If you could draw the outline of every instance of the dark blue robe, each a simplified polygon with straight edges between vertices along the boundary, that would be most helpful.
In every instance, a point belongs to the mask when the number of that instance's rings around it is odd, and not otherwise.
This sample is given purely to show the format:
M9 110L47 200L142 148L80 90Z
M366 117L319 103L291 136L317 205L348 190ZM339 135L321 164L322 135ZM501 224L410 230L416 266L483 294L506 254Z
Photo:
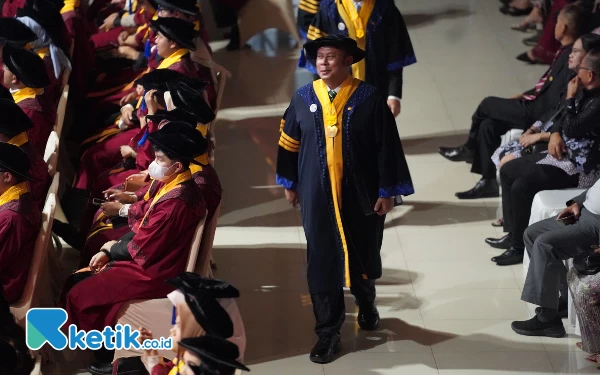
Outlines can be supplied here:
M337 224L327 163L326 144L321 105L311 83L297 91L284 115L277 162L277 182L284 187L298 192L302 214L302 220L307 242L309 290L311 294L327 292L345 286L345 259L340 230L344 230L348 251L350 273L370 279L380 278L382 273L380 252L385 217L372 213L377 198L414 194L414 189L398 133L395 120L383 96L371 85L362 82L344 106L342 147L343 161L342 202L342 228Z

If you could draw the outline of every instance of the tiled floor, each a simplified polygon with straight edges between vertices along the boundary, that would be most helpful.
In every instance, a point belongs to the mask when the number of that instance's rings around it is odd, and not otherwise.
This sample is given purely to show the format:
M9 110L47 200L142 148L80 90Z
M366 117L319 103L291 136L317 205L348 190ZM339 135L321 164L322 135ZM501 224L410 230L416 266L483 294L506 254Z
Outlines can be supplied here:
M405 70L405 87L398 127L418 193L406 199L406 205L393 211L388 220L382 252L385 273L378 286L378 303L382 317L381 329L368 334L357 329L356 312L349 295L347 299L348 313L343 330L343 356L326 366L312 364L307 357L314 342L312 308L305 278L305 242L298 211L289 208L283 198L283 190L273 187L279 120L295 88L306 82L307 74L295 70L296 51L285 50L269 57L252 50L233 53L217 50L215 58L233 71L235 77L228 86L217 126L216 166L225 190L214 255L219 267L216 276L234 283L242 292L240 304L248 335L246 359L255 375L403 374L407 375L568 374L597 372L597 368L584 360L585 354L575 349L576 336L562 339L544 339L519 336L510 329L511 320L528 318L531 312L520 298L523 278L521 266L499 268L488 259L499 253L484 245L483 238L501 234L489 224L495 219L498 200L458 201L453 193L471 188L477 177L469 173L469 165L449 163L436 154L437 146L459 144L470 124L470 117L479 101L487 95L510 96L533 86L546 67L525 65L513 58L525 49L520 40L528 36L508 29L516 20L500 15L497 0L395 0L407 21L419 63Z

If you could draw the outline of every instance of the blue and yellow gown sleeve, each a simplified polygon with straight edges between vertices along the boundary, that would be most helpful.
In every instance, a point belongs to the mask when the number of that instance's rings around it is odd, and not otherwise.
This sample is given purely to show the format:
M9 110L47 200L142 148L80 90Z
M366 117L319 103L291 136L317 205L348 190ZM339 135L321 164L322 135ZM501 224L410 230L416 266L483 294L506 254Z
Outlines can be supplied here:
M276 171L276 183L290 190L296 190L298 182L298 162L301 143L301 134L300 127L296 119L293 99L286 111L281 121L280 128L280 133Z
M395 119L387 105L386 98L381 97L377 100L373 125L375 137L375 149L377 153L377 160L379 179L379 197L386 198L398 196L405 196L414 194L414 188L409 169L402 146Z
M392 1L386 13L385 22L385 33L387 52L387 67L389 78L388 94L402 99L403 77L403 68L416 62L415 54L409 34L401 13Z
M298 5L297 24L299 33L304 40L307 40L308 29L316 15L318 11L321 0L300 0Z

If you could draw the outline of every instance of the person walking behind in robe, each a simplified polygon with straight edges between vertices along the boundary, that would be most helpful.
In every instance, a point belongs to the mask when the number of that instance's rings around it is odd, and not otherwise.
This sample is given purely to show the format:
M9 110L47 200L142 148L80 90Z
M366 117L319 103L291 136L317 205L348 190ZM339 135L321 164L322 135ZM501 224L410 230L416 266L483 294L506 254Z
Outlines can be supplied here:
M308 262L307 276L316 320L315 332L320 339L309 355L312 362L330 363L340 348L340 330L345 318L343 286L350 287L359 308L358 323L364 330L374 330L378 326L379 316L375 303L375 280L382 276L380 251L382 242L385 216L395 205L395 197L413 194L414 190L393 115L388 106L386 98L373 86L350 76L350 67L365 58L365 53L352 38L334 35L307 42L304 47L309 58L314 60L321 79L298 89L283 117L278 152L276 181L285 188L286 199L294 205L300 204L303 224L307 240Z

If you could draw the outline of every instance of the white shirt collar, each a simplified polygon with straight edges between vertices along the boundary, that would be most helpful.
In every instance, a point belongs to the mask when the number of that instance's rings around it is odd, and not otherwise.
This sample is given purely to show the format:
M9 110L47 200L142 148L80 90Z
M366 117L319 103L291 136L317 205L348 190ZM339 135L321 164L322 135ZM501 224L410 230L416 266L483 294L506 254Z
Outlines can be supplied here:
M362 7L364 0L360 0L360 1L353 0L354 4L357 10L360 7Z
M341 85L336 88L332 90L329 86L328 87L326 84L328 91L333 91L337 93L339 93L340 89L341 89Z

